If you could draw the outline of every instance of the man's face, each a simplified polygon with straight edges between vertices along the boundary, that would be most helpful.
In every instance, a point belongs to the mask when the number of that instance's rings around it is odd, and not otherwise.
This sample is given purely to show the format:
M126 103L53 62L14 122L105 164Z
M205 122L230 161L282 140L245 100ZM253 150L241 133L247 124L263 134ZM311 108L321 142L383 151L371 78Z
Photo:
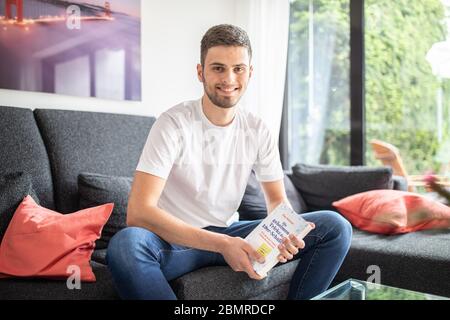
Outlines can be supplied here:
M198 78L203 84L205 93L212 103L217 106L223 108L230 108L236 105L246 90L248 83L252 73L252 68L250 65L250 60L247 48L234 46L217 46L209 49L205 58L204 66L197 65Z

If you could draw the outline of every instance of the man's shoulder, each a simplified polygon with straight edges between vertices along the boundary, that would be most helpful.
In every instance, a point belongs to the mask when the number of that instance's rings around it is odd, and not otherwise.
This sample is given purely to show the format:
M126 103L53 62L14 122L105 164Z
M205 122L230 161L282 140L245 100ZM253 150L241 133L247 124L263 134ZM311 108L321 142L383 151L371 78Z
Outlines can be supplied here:
M162 113L162 115L171 116L189 115L193 112L198 101L196 100L187 100L189 101L184 101L176 105L171 107Z
M240 111L239 111L247 126L252 129L259 130L267 128L267 124L265 122L262 118L262 117L255 113L251 111L241 107Z
M178 104L168 109L162 113L158 118L158 120L171 122L179 126L190 122L195 116L195 109L197 101L195 100L188 100L190 101L185 101Z

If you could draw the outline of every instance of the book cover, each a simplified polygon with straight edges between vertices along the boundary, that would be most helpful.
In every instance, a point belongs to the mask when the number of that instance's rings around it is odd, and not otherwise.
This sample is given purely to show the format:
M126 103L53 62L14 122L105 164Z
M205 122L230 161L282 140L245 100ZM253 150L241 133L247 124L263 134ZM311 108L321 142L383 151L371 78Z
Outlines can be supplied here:
M251 244L254 249L264 256L265 262L261 264L257 261L252 261L253 266L256 273L263 277L267 276L267 274L279 261L277 257L280 253L278 245L282 243L282 239L292 233L302 239L312 230L311 225L298 214L287 204L283 202L279 205L245 238Z

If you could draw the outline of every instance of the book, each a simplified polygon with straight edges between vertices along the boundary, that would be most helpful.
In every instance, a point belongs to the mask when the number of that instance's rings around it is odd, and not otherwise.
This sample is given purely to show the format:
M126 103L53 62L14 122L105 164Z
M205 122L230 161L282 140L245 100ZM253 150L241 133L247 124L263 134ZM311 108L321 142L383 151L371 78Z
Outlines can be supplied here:
M274 209L245 239L257 251L264 256L265 260L263 264L256 261L251 262L256 273L263 277L267 276L267 274L279 261L277 257L280 253L278 245L282 243L282 239L293 233L302 240L312 229L311 225L291 208L287 203L283 202Z

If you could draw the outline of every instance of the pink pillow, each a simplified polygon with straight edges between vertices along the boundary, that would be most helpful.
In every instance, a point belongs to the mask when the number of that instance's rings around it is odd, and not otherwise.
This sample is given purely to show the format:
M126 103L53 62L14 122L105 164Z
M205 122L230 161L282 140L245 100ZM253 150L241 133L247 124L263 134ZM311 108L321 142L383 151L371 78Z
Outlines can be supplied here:
M0 272L3 276L34 277L43 277L66 278L70 275L67 270L70 265L79 266L81 281L95 282L96 278L90 265L90 259L95 246L95 240L100 237L102 228L107 221L113 209L113 204L111 203L78 211L71 214L63 214L47 209L36 204L32 197L28 195L17 208L0 245Z
M355 226L360 229L370 232L386 234L395 234L411 232L427 229L450 228L450 208L445 205L418 194L394 190L376 190L358 194L333 202L333 206L351 222Z

